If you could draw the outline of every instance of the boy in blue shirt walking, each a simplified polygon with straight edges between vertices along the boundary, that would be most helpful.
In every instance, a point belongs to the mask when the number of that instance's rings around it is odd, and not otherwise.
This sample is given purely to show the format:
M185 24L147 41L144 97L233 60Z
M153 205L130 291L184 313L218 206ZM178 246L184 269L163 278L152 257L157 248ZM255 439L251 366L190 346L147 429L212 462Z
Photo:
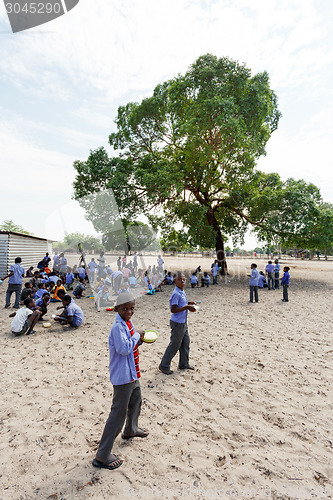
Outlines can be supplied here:
M194 368L189 365L189 354L190 338L188 333L187 320L187 311L195 312L194 302L188 302L184 290L186 282L185 275L181 272L177 272L175 280L175 288L169 300L171 312L172 313L170 322L171 332L170 342L167 347L158 369L164 374L169 375L174 372L170 369L170 365L173 358L179 350L179 369L183 370L188 369L193 370Z

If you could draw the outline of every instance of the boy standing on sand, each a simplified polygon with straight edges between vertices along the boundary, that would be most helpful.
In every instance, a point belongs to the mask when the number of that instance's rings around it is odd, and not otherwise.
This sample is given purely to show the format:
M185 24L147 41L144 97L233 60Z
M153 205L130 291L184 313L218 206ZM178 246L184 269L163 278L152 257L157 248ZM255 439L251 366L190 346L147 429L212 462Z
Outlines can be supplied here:
M121 466L123 462L115 455L111 453L115 438L121 431L126 419L126 424L122 436L125 440L135 437L148 437L148 432L138 427L138 420L141 408L141 390L139 380L140 376L138 345L141 345L144 335L144 331L135 331L133 325L130 320L135 311L135 299L128 293L123 293L118 296L115 309L118 313L112 326L109 336L109 347L110 361L109 365L110 375L110 380L113 385L113 399L110 413L106 423L96 455L92 463L95 467L113 470Z
M254 303L253 302L253 293L255 298L255 302L259 302L258 293L258 289L259 277L260 275L258 270L257 269L257 264L253 263L251 265L251 272L249 284L250 288L250 302Z
M169 375L174 372L170 369L170 365L173 358L179 350L179 369L183 370L186 369L195 370L192 366L189 365L189 354L190 338L188 333L187 320L187 311L195 312L194 302L188 302L184 290L186 282L185 275L181 272L177 272L175 280L175 288L169 300L171 312L172 313L170 322L171 332L170 342L164 354L158 369L164 374Z
M282 301L287 302L289 301L288 296L288 289L290 280L290 276L289 272L290 268L286 266L286 267L283 268L284 274L282 278L280 278L281 280L281 284L283 287L283 297Z

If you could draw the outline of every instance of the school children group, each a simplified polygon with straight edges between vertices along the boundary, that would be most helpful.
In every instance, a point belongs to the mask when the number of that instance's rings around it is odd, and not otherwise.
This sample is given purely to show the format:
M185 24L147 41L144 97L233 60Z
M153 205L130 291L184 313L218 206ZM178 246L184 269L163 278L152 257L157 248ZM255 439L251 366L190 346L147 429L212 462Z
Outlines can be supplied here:
M54 267L52 272L49 267L50 258L47 252L45 256L37 265L38 270L33 272L32 265L26 272L21 264L21 258L17 257L14 264L10 267L9 274L2 279L8 279L5 308L9 308L11 296L15 291L15 298L14 309L18 310L9 316L14 318L11 325L11 331L16 336L25 334L30 335L35 333L34 327L38 321L45 321L44 317L47 313L50 302L62 303L56 310L63 309L62 313L55 315L54 320L59 322L63 325L69 325L74 327L78 327L82 325L84 320L84 315L82 310L68 293L74 280L74 275L71 269L66 267L66 273L60 271L61 266ZM84 287L82 281L78 284L73 293L74 297L79 297ZM30 280L25 282L22 291L23 279L24 277ZM25 305L21 309L20 305Z
M266 288L270 290L280 289L280 281L283 288L283 298L281 299L284 303L289 301L288 294L288 290L289 286L290 276L289 272L290 268L286 266L283 269L284 274L280 279L280 271L281 267L277 258L274 263L274 265L270 259L265 268L265 273L257 270L257 264L253 263L251 265L251 269L249 285L250 289L250 299L249 301L253 303L253 301L258 302L259 300L259 296L258 289Z

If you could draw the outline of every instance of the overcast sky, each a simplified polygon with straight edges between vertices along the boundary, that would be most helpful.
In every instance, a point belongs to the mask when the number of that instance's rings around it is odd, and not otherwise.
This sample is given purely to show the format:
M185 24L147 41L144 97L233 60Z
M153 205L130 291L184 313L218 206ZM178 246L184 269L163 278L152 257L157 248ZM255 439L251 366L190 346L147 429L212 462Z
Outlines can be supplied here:
M219 57L226 56L246 64L254 74L266 70L270 76L271 87L275 90L283 116L267 147L267 156L259 161L258 166L261 170L278 172L284 180L289 177L302 178L319 186L325 201L333 202L332 146L333 142L333 73L333 4L331 0L165 0L80 0L79 4L67 14L40 27L13 34L2 1L0 7L0 152L1 174L0 221L10 219L38 236L61 239L64 232L90 232L78 210L71 212L72 183L76 174L71 164L77 159L86 160L90 150L102 145L108 147L108 135L115 129L114 120L118 106L149 96L157 84L184 72L201 54L212 53ZM60 207L61 213L51 214Z

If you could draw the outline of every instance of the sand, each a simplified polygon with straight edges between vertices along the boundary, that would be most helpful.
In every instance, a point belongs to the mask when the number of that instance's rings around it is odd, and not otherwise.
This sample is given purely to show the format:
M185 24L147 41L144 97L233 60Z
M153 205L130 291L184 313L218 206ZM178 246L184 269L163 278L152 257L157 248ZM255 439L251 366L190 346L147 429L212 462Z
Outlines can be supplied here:
M95 469L91 464L111 405L112 389L108 376L108 335L115 313L103 311L97 314L92 300L85 298L79 302L85 313L85 325L77 330L70 330L57 324L46 330L38 323L35 336L13 337L10 333L9 310L0 309L1 341L1 438L0 499L24 499L195 498L264 498L283 499L333 498L332 377L333 337L332 332L333 261L288 261L291 269L290 303L281 302L282 290L261 290L258 304L249 304L248 273L252 259L229 259L229 280L219 279L219 285L205 289L185 289L189 300L201 300L200 312L189 314L189 330L191 338L191 362L196 368L195 372L177 370L177 358L173 360L174 375L166 376L158 371L158 365L170 336L168 300L173 287L164 287L165 291L154 296L139 296L133 322L136 328L147 328L159 331L158 341L140 347L141 382L143 401L140 424L151 432L146 439L116 440L114 450L125 462L115 471ZM198 258L178 259L165 258L167 270L193 269L200 263L208 271L211 260ZM5 283L0 288L0 299L4 305ZM259 270L264 269L266 259L257 259ZM50 304L47 319L55 312L56 304Z

